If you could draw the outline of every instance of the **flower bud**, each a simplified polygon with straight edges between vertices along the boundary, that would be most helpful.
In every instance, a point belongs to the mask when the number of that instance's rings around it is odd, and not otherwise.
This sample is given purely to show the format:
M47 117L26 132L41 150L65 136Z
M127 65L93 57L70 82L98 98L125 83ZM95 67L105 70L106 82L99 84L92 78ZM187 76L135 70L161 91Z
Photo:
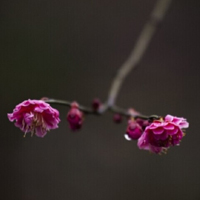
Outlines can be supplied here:
M122 121L122 117L119 113L115 113L117 114L114 114L113 119L115 123L121 123Z
M102 103L101 102L98 98L95 98L92 102L92 107L94 111L98 111L98 110L100 107Z
M70 127L70 129L75 131L76 130L80 129L82 127L83 119L83 114L79 109L79 105L75 102L74 101L71 105L71 109L69 111L67 115L67 119L69 123Z
M128 135L129 138L135 140L136 140L141 137L143 131L141 127L137 122L133 120L129 120L128 122L128 126L126 131L126 135L127 133L126 139Z

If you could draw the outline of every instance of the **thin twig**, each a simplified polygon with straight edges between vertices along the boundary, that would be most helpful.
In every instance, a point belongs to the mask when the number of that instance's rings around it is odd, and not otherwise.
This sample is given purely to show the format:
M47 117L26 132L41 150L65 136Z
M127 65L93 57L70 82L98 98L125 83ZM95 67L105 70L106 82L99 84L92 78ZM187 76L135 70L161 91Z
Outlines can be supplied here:
M122 85L122 84L126 77L130 72L132 70L137 66L145 52L149 44L151 39L157 28L159 24L162 20L170 4L171 0L158 0L152 12L148 21L145 25L136 43L136 44L127 60L124 63L119 70L116 76L113 81L109 92L107 104L108 106L112 106L115 104L116 98Z
M161 117L156 115L146 116L132 113L127 110L117 107L118 106L107 107L107 109L104 109L103 113L101 109L97 110L93 110L87 107L81 105L80 104L78 108L86 114L87 114L99 115L105 113L107 111L111 111L111 112L120 114L124 116L130 117L134 117L136 119L138 118L146 120L151 120L160 119ZM62 105L69 107L71 107L71 102L63 100L54 99L48 98L44 99L41 99L47 103Z
M49 98L43 100L47 103L62 105L66 106L71 107L71 103L73 103L68 101L55 99ZM87 107L80 105L79 104L79 109L85 113L88 114L99 114L99 113Z

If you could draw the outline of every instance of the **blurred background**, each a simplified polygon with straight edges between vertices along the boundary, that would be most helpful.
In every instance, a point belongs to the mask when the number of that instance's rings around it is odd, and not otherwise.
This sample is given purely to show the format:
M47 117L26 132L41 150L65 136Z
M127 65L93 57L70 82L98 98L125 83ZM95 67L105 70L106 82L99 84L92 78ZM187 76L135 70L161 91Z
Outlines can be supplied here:
M8 121L6 114L12 112L15 105L26 99L39 99L44 96L72 101L76 100L81 104L89 106L94 97L98 97L103 101L107 100L108 90L117 71L126 59L134 45L155 4L155 0L144 1L136 0L90 0L86 1L78 0L17 0L0 0L0 90L1 94L0 115L1 126L0 145L1 173L0 177L1 191L1 198L7 200L65 200L103 200L130 200L135 199L140 200L147 199L196 200L200 199L200 134L199 111L200 93L200 65L200 28L200 2L196 0L174 0L163 22L154 36L138 68L130 73L123 85L117 100L117 105L126 108L132 107L146 115L155 114L164 116L170 114L187 118L190 123L190 127L180 146L171 148L166 155L159 156L137 149L137 142L128 142L124 138L127 122L126 118L120 125L112 123L112 113L107 113L103 116L86 116L82 130L78 132L71 132L65 119L68 108L61 106L53 106L60 111L61 122L58 130L53 130L42 139L35 136L31 138L29 134L24 139L21 131Z

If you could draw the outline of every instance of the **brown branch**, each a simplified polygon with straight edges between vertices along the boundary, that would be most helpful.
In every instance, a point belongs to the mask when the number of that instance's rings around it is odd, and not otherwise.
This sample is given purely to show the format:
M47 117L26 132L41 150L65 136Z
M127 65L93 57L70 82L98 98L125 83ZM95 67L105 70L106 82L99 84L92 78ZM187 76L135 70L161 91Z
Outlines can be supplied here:
M127 76L130 72L132 70L137 67L149 44L151 39L153 36L159 24L162 20L171 2L171 0L158 0L152 12L148 21L145 25L136 43L136 44L127 60L124 63L120 68L116 76L113 81L108 95L108 99L106 104L109 106L113 106L115 103L117 96L122 85L122 84Z
M124 116L130 117L134 117L135 119L140 118L140 119L149 120L159 119L162 117L155 115L147 116L135 114L133 114L127 110L120 108L116 106L108 107L107 108L102 110L100 106L100 109L96 111L91 109L91 108L86 107L81 105L79 105L79 109L86 114L101 115L107 111L111 111L111 112L120 114ZM42 99L47 103L62 105L69 107L70 107L72 102L67 101L63 100L51 99L45 98L47 99ZM103 107L105 106L103 105L102 105Z

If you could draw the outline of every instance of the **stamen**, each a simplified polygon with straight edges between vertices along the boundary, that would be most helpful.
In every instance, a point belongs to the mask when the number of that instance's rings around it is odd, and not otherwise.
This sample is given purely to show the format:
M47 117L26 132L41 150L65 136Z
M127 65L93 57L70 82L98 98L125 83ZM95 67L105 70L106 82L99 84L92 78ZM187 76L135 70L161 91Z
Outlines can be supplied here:
M25 122L26 121L22 120L22 126L23 124L22 128L24 131L25 126Z
M31 133L31 137L33 137L34 133L34 129L32 129Z

